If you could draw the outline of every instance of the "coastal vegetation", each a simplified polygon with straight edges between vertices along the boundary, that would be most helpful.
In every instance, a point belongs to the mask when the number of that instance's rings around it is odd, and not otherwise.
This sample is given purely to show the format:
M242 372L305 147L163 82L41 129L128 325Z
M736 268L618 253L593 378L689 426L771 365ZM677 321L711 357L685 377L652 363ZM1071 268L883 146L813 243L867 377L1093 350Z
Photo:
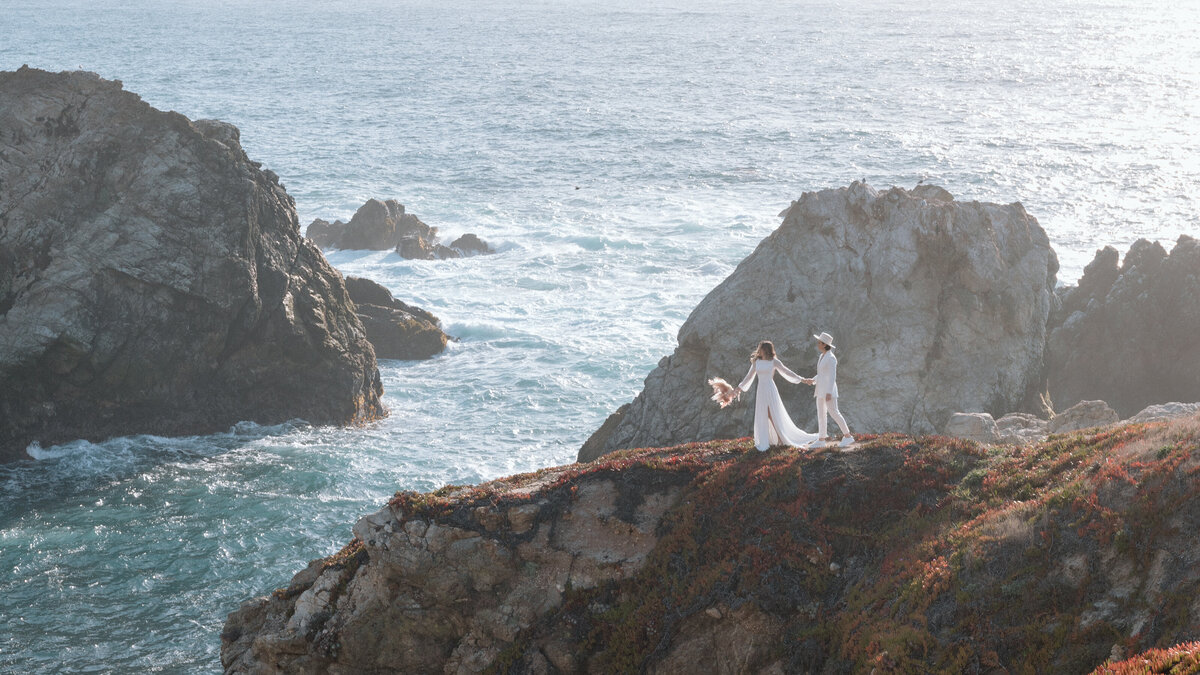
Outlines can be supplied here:
M988 445L943 436L866 435L855 450L775 448L759 454L746 439L619 452L595 462L549 469L473 486L449 486L433 493L399 492L387 507L393 530L449 528L514 552L531 545L546 547L546 534L577 519L599 483L612 483L610 520L641 524L644 498L672 495L653 527L645 558L588 583L568 584L544 612L520 606L505 583L467 593L467 606L430 608L445 626L471 626L481 608L521 618L504 641L493 638L480 648L490 672L537 672L543 663L563 672L683 672L690 666L730 672L998 672L1195 672L1196 645L1175 645L1195 638L1200 622L1200 577L1194 563L1200 517L1200 418L1128 425L1056 435L1032 445ZM331 601L304 659L352 667L387 666L366 654L319 652L312 644L337 644L360 625L336 615L366 607L366 581L340 579L346 606ZM395 564L397 553L378 540L357 543L340 556L393 579L406 573ZM447 571L424 577L427 584L473 565L450 546L433 559ZM465 630L443 632L442 659L458 654ZM344 576L345 564L331 558L327 566Z

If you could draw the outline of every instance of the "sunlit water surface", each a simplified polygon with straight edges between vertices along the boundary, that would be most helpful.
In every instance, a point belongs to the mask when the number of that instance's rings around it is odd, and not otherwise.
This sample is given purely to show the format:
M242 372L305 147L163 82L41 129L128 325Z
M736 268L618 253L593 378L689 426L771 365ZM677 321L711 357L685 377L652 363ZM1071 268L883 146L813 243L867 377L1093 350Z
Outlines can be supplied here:
M935 181L963 199L1023 202L1049 232L1071 283L1101 245L1200 234L1194 187L1200 180L1200 5L1128 1L1008 2L675 2L281 2L5 0L0 7L0 68L88 69L121 81L156 107L235 122L249 155L279 173L303 219L347 217L368 197L395 198L450 237L472 230L501 249L494 257L415 263L385 252L336 252L328 256L341 271L381 280L403 299L431 309L461 341L430 362L380 362L391 417L361 430L243 424L225 434L191 438L135 437L33 449L39 460L0 468L0 670L24 672L215 672L223 617L246 599L281 586L310 559L338 550L354 521L399 489L429 490L567 462L608 413L634 395L694 305L778 224L777 214L803 192L865 179L879 187Z

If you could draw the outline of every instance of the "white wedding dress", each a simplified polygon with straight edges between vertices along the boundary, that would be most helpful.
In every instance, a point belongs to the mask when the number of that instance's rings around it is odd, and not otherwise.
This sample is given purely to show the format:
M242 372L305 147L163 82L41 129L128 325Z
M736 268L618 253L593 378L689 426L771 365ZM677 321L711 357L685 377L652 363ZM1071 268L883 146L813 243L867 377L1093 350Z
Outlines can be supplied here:
M805 432L794 424L784 407L781 397L773 379L776 371L790 382L799 383L802 378L786 367L777 358L772 360L755 360L745 378L737 387L743 391L748 391L750 385L757 375L758 381L756 396L754 427L754 439L756 448L762 452L772 445L804 446L816 441L819 436Z

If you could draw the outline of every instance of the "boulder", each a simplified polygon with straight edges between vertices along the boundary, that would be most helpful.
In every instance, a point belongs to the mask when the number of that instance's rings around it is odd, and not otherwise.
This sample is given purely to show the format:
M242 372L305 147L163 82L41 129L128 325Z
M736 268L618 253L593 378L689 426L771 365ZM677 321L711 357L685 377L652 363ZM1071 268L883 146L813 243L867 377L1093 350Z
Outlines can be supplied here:
M323 249L379 250L395 249L402 257L409 259L442 259L495 252L474 234L464 234L448 247L438 242L437 228L429 226L414 215L406 212L404 205L395 200L369 199L354 215L347 224L339 220L332 223L322 219L316 219L308 226L307 236Z
M450 248L460 252L463 256L468 256L494 253L495 251L488 244L473 233L467 233L457 238L450 244Z
M947 423L943 431L943 435L971 440L986 444L991 444L997 442L999 438L996 422L989 413L955 413Z
M1173 401L1200 401L1200 242L1189 236L1180 236L1170 254L1158 243L1140 240L1133 244L1119 268L1117 251L1110 247L1101 250L1087 267L1077 287L1063 290L1061 307L1052 318L1046 360L1049 394L1056 407L1068 406L1085 399L1104 399L1122 416L1130 416L1148 406Z
M1063 433L1118 423L1120 419L1116 412L1104 401L1082 401L1069 409L1054 416L1048 423L1047 432L1051 434Z
M347 277L345 281L350 298L354 301L357 315L364 325L367 337L373 346L378 358L411 360L429 358L443 351L449 338L440 328L440 321L428 311L408 305L394 298L389 290L372 280L358 277Z
M857 181L848 187L807 193L782 214L785 221L696 307L679 332L677 349L646 377L645 388L617 420L589 439L582 461L613 450L747 435L753 423L753 393L723 410L707 399L705 380L717 376L737 382L749 367L747 355L761 339L773 340L782 361L801 374L813 374L817 354L811 334L831 331L838 347L840 406L854 432L928 433L941 429L955 412L966 409L987 412L994 417L1015 411L1042 413L1042 358L1058 263L1044 231L1019 203L1005 205L956 201L937 186L879 191ZM809 386L779 383L788 411L804 429L815 428L815 408Z
M996 426L999 443L1025 445L1043 440L1047 435L1048 421L1029 414L1021 413L1011 413L996 420Z
M24 68L0 76L0 461L19 458L31 440L45 444L136 433L187 434L220 431L243 419L272 424L300 417L314 423L352 424L385 414L375 356L338 273L300 233L294 203L274 176L246 157L234 126L156 110L117 83L86 72L54 73Z
M1146 423L1163 421L1194 416L1200 414L1200 403L1189 403L1172 402L1168 403L1149 406L1126 421L1130 423Z

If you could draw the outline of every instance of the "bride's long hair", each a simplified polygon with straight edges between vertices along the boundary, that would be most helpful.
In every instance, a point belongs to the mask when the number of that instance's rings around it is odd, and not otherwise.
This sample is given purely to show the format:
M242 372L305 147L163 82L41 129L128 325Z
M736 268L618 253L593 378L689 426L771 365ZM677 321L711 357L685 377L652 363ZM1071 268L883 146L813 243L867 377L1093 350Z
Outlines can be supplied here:
M751 353L750 357L753 362L758 359L769 360L773 360L775 357L775 350L772 341L762 341L755 350Z

